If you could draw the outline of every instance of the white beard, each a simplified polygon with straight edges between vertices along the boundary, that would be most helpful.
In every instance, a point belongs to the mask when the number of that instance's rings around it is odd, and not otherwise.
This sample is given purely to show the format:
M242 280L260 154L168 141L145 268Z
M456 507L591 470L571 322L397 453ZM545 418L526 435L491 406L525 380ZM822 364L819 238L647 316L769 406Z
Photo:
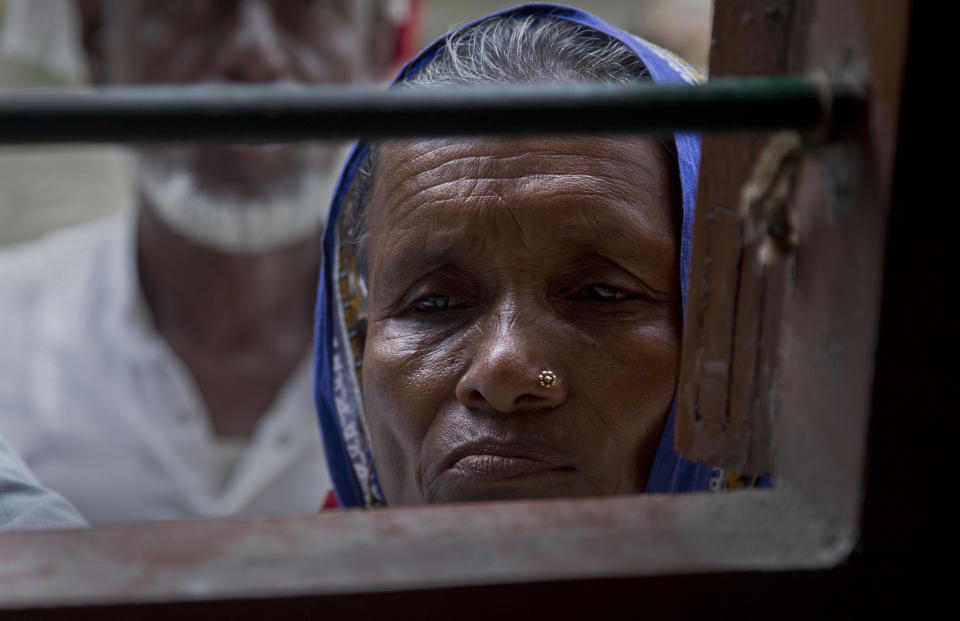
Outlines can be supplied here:
M289 246L318 234L324 223L339 174L339 165L331 166L322 171L305 172L284 185L282 190L271 195L269 200L222 197L200 188L192 170L183 166L158 162L152 157L135 154L132 159L133 169L145 197L156 215L174 231L199 244L233 254L257 254Z

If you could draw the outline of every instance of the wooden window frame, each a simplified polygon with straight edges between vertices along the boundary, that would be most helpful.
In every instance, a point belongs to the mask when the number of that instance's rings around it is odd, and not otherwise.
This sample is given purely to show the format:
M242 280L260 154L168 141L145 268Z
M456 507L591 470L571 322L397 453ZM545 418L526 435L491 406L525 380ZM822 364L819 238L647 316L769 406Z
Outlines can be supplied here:
M389 616L408 610L423 618L473 618L494 613L583 615L620 603L649 614L731 613L787 606L778 595L789 588L796 595L789 612L821 610L904 578L903 562L917 553L897 532L923 528L925 500L911 495L897 459L924 457L923 429L898 425L899 405L918 402L917 390L932 380L929 367L906 369L901 356L933 351L904 328L903 317L913 310L902 301L930 238L907 213L922 175L914 163L923 145L907 139L924 121L917 94L901 112L901 94L927 62L917 32L930 24L908 0L879 2L716 0L712 75L824 72L864 80L870 88L871 118L865 131L841 141L814 143L804 150L788 207L797 226L798 244L773 264L760 267L734 210L765 137L706 137L691 297L710 298L709 313L690 312L681 385L721 368L710 398L730 400L720 414L686 412L679 444L688 455L710 455L728 464L773 465L777 488L717 494L655 495L336 512L301 518L237 519L101 527L85 531L0 533L0 614L166 617L176 614L218 614L229 618L342 613ZM918 398L924 407L941 408L943 397L934 389ZM763 399L737 405L742 381ZM695 363L687 353L693 338L708 342ZM765 345L746 357L736 348L752 338ZM916 513L903 510L908 499L920 507ZM871 603L882 605L882 590Z

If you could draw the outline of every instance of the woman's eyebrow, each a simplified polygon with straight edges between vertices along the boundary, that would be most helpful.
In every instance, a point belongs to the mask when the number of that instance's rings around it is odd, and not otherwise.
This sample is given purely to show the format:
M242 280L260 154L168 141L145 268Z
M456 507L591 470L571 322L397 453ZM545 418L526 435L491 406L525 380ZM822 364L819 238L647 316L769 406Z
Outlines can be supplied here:
M556 237L558 242L570 248L601 249L642 259L649 259L654 254L678 247L673 231L662 228L659 223L645 218L628 223L624 222L612 222L606 214L592 215L585 209L580 215L580 224L568 230L558 231ZM631 203L617 201L616 208L624 210L640 210L641 208Z
M583 256L592 256L615 263L641 278L653 289L660 292L671 291L675 276L673 269L679 266L679 247L671 235L652 227L642 230L627 231L625 227L609 226L593 228L594 234L585 236L582 231L562 233L558 236L558 241L572 253L577 253Z
M424 274L451 262L459 253L459 247L455 244L448 244L438 248L432 248L414 244L403 244L399 248L391 250L388 258L378 261L375 267L378 280L378 284L388 290L404 287Z

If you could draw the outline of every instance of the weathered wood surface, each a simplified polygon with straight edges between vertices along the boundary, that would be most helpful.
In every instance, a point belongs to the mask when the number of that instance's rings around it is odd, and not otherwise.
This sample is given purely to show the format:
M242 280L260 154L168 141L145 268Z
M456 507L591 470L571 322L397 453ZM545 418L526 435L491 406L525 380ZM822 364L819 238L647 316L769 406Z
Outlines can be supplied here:
M755 475L770 470L770 411L775 394L762 388L773 384L778 340L776 303L781 299L786 260L764 270L757 258L758 244L744 240L744 223L738 211L742 192L765 137L731 136L708 136L704 138L701 170L679 394L680 402L677 443L680 452L691 459ZM804 36L813 3L794 0L767 2L735 0L716 3L710 69L710 77L785 74L797 71L805 45Z
M312 518L204 521L110 527L75 532L9 533L0 534L0 609L25 606L191 600L388 591L573 579L829 566L843 559L854 542L837 540L814 515L771 492L751 490L717 497L710 495L620 497L589 501L544 501L328 513Z
M877 3L733 0L717 3L711 76L777 72L850 77L870 89L870 126L854 137L822 143L810 135L799 165L795 190L785 208L795 228L797 246L765 264L758 258L759 241L746 238L747 222L737 209L765 137L709 137L705 138L679 396L678 451L692 459L752 474L773 470L782 484L828 476L853 477L844 483L859 486L864 454L864 437L876 344L885 234L900 92L903 77L910 3L906 0ZM824 439L836 435L850 440L825 454Z

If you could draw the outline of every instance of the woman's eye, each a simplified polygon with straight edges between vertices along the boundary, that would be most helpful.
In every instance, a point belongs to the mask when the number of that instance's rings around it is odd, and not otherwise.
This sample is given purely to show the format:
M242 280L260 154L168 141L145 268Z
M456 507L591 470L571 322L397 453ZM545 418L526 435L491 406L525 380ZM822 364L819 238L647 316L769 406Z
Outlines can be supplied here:
M572 297L575 299L581 299L590 301L607 302L615 302L634 298L637 295L631 292L611 285L599 284L591 284L582 289Z
M462 299L444 295L430 295L419 299L411 306L415 310L425 312L436 312L448 310L465 305L466 302Z

